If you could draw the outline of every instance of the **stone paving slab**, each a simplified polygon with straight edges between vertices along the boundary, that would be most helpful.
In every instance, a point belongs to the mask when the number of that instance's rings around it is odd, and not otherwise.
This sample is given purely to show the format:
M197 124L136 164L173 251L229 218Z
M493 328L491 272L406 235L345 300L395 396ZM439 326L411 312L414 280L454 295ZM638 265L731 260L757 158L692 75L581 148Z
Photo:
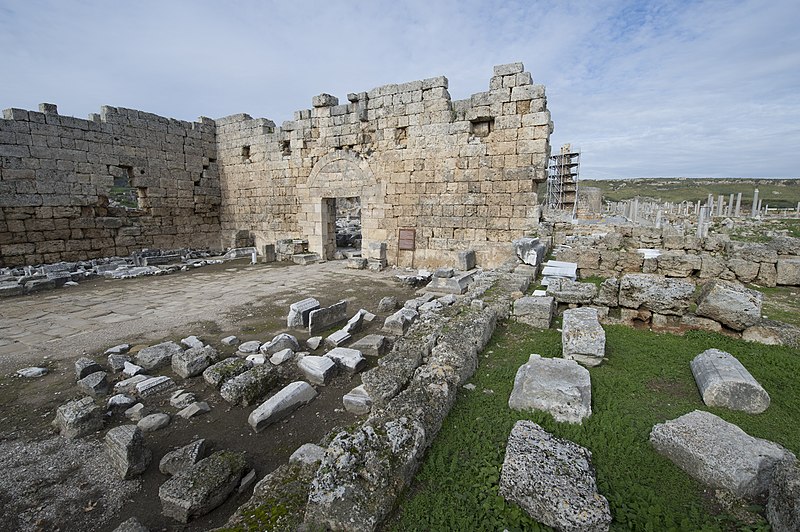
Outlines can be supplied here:
M224 321L225 314L244 305L294 297L298 293L308 293L310 288L325 285L344 287L362 285L366 282L392 282L392 269L381 272L345 269L345 261L330 261L307 266L280 266L259 264L228 268L224 272L199 269L173 275L147 277L130 280L101 281L91 286L80 286L48 293L45 297L40 293L6 299L0 307L0 374L5 374L40 361L44 352L57 359L76 358L84 352L98 351L136 335L156 340L165 337L172 330L205 320L212 315Z

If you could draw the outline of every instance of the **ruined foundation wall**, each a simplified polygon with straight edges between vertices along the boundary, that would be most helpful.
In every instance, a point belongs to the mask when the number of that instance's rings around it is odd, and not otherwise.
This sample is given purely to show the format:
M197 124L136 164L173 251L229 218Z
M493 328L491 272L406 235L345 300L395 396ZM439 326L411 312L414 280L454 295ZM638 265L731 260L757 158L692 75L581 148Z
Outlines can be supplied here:
M106 107L86 120L58 115L55 105L42 104L39 112L7 108L0 123L0 266L72 261L114 255L126 255L143 248L218 247L220 190L216 160L215 124L209 118L191 124L125 108ZM115 186L125 185L133 196L134 208L127 208L108 203Z
M389 264L428 266L453 263L459 250L474 249L482 266L497 265L511 254L511 241L535 229L539 216L535 183L545 180L552 125L543 86L534 84L521 63L496 66L487 91L475 94L466 100L451 101L444 76L349 94L349 103L340 104L336 98L325 94L313 97L313 108L296 112L294 118L277 129L271 121L238 115L217 120L217 137L223 205L221 215L223 242L228 245L239 231L252 231L258 246L291 237L308 239L310 250L332 259L332 197L361 197L363 244L387 242ZM399 229L415 229L414 250L398 250Z

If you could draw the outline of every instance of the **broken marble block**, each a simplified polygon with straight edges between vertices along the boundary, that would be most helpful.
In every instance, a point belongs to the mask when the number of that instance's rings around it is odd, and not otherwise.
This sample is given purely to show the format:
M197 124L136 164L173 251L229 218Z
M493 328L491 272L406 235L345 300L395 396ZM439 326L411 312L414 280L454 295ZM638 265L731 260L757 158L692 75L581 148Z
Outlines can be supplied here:
M115 413L126 410L136 403L135 399L129 395L120 393L113 396L108 399L106 409L111 412Z
M426 287L426 291L440 293L446 293L459 295L464 294L471 283L476 272L472 271L455 273L450 277L440 277L434 276Z
M184 523L188 522L191 518L205 515L223 503L238 485L246 465L244 453L236 453L228 451L218 451L170 478L159 489L159 497L161 501L163 515Z
M304 357L297 362L297 366L304 375L306 379L315 384L325 386L336 373L336 364L330 357L309 355Z
M173 355L171 361L172 368L174 372L183 378L191 378L199 375L217 358L217 351L211 346L205 346L201 343L199 346L195 346Z
M113 353L108 355L107 360L108 365L112 372L119 372L123 370L126 362L130 363L130 358L127 354Z
M274 365L279 365L293 358L294 354L293 350L288 348L277 352L269 358L270 363Z
M143 374L139 374L118 382L114 386L114 393L124 393L131 394L135 392L137 384L152 377Z
M136 364L149 371L170 365L173 355L184 351L179 345L172 341L168 341L141 350L135 355Z
M287 320L287 327L292 328L303 328L308 327L309 321L309 316L311 311L319 309L320 305L319 301L313 298L307 298L291 304Z
M278 382L278 373L273 365L258 365L226 381L220 388L220 396L233 405L242 404L246 406L256 403L274 387Z
M258 352L262 344L258 341L254 340L241 343L238 347L238 353L242 356Z
M353 349L337 347L323 355L333 360L336 364L347 372L351 374L358 372L366 365L366 360L360 351Z
M311 351L315 350L319 348L323 341L323 340L322 336L313 336L315 337L311 337L306 341L306 345Z
M390 333L399 336L403 336L419 315L416 310L410 309L404 307L393 314L387 317L384 323L384 330Z
M104 371L104 368L96 362L86 357L82 357L75 361L76 380L80 380L93 373Z
M361 351L363 355L378 357L385 355L390 349L391 345L386 336L375 334L370 334L360 339L351 345L351 348Z
M743 330L758 323L762 318L762 311L763 293L750 289L740 283L718 279L714 279L703 286L701 291L697 298L697 308L695 313L699 316L707 317L717 321L730 328L739 331Z
M127 353L130 349L130 344L121 344L114 346L105 350L104 354L108 355L115 354L123 354Z
M549 296L525 296L514 301L513 310L513 315L517 321L537 328L546 329L550 327L555 311L556 305L553 297Z
M767 409L770 403L770 397L764 389L738 360L729 353L716 349L708 349L694 358L691 363L691 369L703 400L706 405L711 406L722 407L754 414L762 413Z
M97 397L103 395L107 395L110 389L110 385L107 379L107 375L105 371L96 371L77 381L78 387L85 393L93 397Z
M361 330L365 317L368 313L365 309L360 309L353 317L349 319L345 325L342 330L351 335Z
M104 439L107 453L113 468L119 474L122 479L128 480L140 475L145 471L151 460L152 454L145 444L141 429L134 425L123 425L111 429L107 432Z
M68 439L74 439L97 431L101 429L103 425L104 409L100 406L95 404L93 398L89 397L85 397L81 399L71 401L57 408L54 426L58 429L61 436Z
M169 425L171 419L169 415L161 412L157 412L146 415L137 422L137 426L143 433L155 432Z
M309 334L315 334L326 330L334 326L347 320L347 300L342 300L331 306L312 310L309 315L309 319L308 330Z
M562 356L567 359L575 360L585 366L597 366L603 361L605 353L605 332L599 322L597 309L585 307L564 310L563 314L562 337Z
M163 457L159 463L159 468L160 472L166 475L173 476L187 469L202 459L206 449L205 439L199 439L189 444L169 452Z
M513 390L509 399L509 408L516 410L538 410L550 413L556 421L580 424L583 420L591 415L591 385L589 371L574 361L561 358L544 358L537 354L531 354L528 362L519 368L515 378Z
M650 435L650 442L657 452L669 459L688 474L705 485L728 490L742 498L752 500L767 493L773 470L779 461L796 459L793 454L778 444L751 436L738 427L708 412L696 410L677 418L654 426Z
M130 376L135 376L144 373L144 368L129 361L125 361L123 364L123 374Z
M296 462L309 465L317 464L322 461L326 451L324 447L311 443L305 443L295 450L289 458L289 463L294 463Z
M250 414L248 421L255 432L259 432L268 426L278 421L288 415L300 406L307 404L316 397L317 393L312 386L305 382L301 381L296 381L286 386L263 403Z
M218 389L221 387L224 382L248 370L252 366L246 361L237 357L230 357L208 367L203 373L203 377L206 382Z
M271 355L276 353L285 349L290 349L293 351L299 351L300 349L299 343L295 337L286 333L281 333L276 336L270 341L263 344L258 351L265 355Z
M348 392L344 397L343 395L343 403L345 410L351 413L359 415L364 415L370 412L372 404L372 400L370 397L363 384Z
M590 451L570 441L554 437L533 422L523 420L515 423L508 441L500 479L499 492L502 497L517 504L533 518L542 523L562 531L600 532L608 530L612 518L607 500L598 491Z
M335 332L325 338L325 345L332 347L337 347L345 343L351 339L351 334L346 331L347 330L342 329Z
M790 532L800 530L800 462L787 460L777 464L773 471L766 510L767 518L774 532Z
M188 348L203 347L204 345L203 341L195 335L192 335L185 338L181 339L180 343L184 345Z
M178 411L176 415L182 418L187 419L198 416L211 411L211 409L207 402L195 402Z
M170 406L181 409L195 402L196 398L195 394L186 391L182 389L180 389L172 393L170 400Z
M146 379L136 384L136 393L141 398L145 398L169 392L173 390L177 387L174 381L170 378L166 376L159 376Z

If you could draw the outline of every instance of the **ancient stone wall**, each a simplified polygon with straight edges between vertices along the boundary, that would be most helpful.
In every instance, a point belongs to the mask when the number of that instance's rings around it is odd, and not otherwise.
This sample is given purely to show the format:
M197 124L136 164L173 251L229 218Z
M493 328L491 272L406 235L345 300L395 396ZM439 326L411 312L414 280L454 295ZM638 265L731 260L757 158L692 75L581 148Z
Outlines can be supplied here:
M71 261L113 255L123 256L141 248L219 247L219 213L220 196L216 154L215 124L210 118L190 123L123 108L106 107L86 120L58 115L55 104L41 104L39 112L7 108L0 123L0 266ZM116 202L122 195L129 200L127 207Z
M278 129L271 121L238 115L216 120L222 199L221 221L224 244L230 245L241 231L251 231L259 247L282 238L308 238L310 250L324 258L332 258L334 242L331 219L336 197L357 197L361 199L363 246L367 250L370 243L387 242L389 264L424 266L455 263L458 250L475 249L480 266L493 266L511 255L511 241L535 229L539 216L535 183L544 180L552 126L542 85L535 85L521 63L496 66L487 91L475 94L466 100L451 101L445 76L378 88L348 95L349 102L341 105L335 97L325 94L314 97L311 109L302 110ZM400 229L413 230L413 250L399 250Z

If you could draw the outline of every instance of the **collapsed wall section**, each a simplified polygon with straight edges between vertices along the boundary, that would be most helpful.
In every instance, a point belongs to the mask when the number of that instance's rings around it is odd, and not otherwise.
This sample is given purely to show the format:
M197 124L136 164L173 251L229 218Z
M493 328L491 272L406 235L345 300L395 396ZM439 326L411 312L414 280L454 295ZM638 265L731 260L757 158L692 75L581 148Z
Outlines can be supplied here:
M39 112L6 108L0 121L0 266L9 266L81 260L114 255L123 256L143 248L218 247L220 194L216 156L215 126L213 120L201 118L199 122L189 123L129 109L105 106L86 120L58 115L55 104L41 104Z
M345 105L327 93L312 98L312 108L295 112L294 119L277 128L270 121L237 115L216 121L223 206L221 216L224 243L229 245L242 230L252 232L258 246L284 238L306 238L310 249L325 259L332 258L335 242L330 223L331 201L338 197L360 197L361 205L363 249L371 243L387 242L389 263L405 266L431 266L454 262L459 251L474 249L482 266L498 265L511 254L511 240L532 231L540 218L535 184L546 179L546 164L550 153L549 138L552 128L543 85L535 85L521 63L496 66L487 91L475 94L466 100L451 101L446 77L382 86L366 92L349 94ZM401 230L406 240L400 244Z

